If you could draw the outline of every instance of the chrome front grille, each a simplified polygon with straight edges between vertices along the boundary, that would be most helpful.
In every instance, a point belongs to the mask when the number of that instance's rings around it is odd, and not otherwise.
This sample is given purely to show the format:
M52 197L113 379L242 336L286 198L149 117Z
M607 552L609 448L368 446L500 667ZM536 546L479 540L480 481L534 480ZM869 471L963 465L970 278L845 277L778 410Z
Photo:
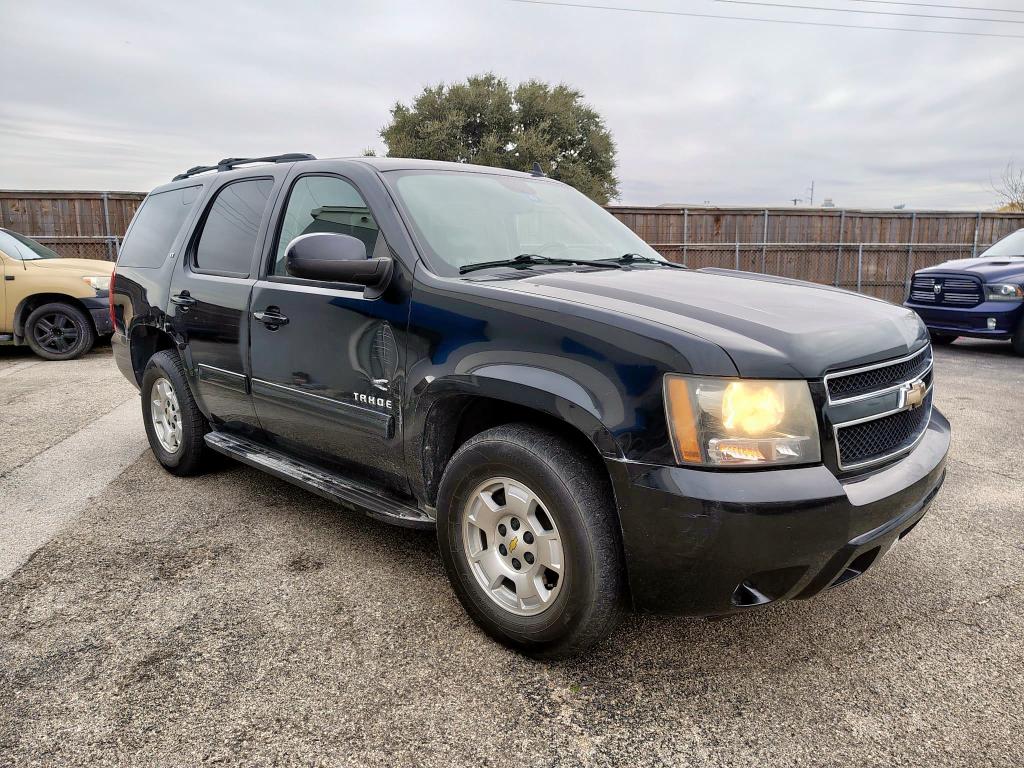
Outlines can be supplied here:
M913 355L895 361L833 374L826 377L826 384L830 403L868 396L873 396L917 379L932 367L932 353L930 344Z
M826 415L832 426L838 466L843 471L858 469L888 461L912 450L922 438L930 421L932 405L932 354L930 344L909 355L897 359L828 374L824 380L827 396Z
M914 303L944 306L972 307L981 303L983 299L982 288L980 283L971 278L961 277L947 277L940 275L915 275L912 280L909 300Z
M930 419L932 392L928 391L923 404L915 409L903 410L884 416L838 428L836 434L838 450L843 466L848 467L870 464L901 453L913 447L925 430Z

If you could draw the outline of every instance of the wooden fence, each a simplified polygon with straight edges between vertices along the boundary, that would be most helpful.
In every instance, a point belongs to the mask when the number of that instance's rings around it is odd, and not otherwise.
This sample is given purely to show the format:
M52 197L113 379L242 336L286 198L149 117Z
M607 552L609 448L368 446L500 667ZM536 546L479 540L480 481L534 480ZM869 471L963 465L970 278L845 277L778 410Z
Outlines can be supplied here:
M1017 213L799 208L647 207L609 206L608 210L669 259L695 267L716 266L780 275L850 288L894 301L901 300L914 270L953 258L972 256L1005 235L1024 226L1024 214ZM122 192L0 191L0 225L39 240L66 257L115 259L120 241L145 194Z
M10 229L33 238L66 257L112 260L116 259L120 241L145 194L129 192L27 191L0 191L0 227Z
M665 257L692 267L714 266L785 276L852 289L894 301L902 301L914 270L952 259L975 256L1001 237L1024 226L1024 213L794 208L646 207L609 206L609 210Z

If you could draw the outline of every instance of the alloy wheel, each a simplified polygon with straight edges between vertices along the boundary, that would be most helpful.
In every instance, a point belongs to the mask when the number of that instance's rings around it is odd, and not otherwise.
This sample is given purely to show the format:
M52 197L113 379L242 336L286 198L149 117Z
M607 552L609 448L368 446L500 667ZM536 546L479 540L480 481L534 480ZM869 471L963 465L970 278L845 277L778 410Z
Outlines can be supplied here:
M37 319L32 330L34 339L41 347L54 354L64 354L71 350L78 342L80 335L78 327L70 316L61 312L52 312Z
M481 483L467 498L462 527L464 550L471 572L490 599L505 610L520 616L535 616L550 607L559 593L566 575L566 565L561 540L554 517L535 492L522 483L507 477L496 477Z
M177 397L171 384L166 378L161 377L155 381L151 389L151 418L155 435L161 447L170 454L176 453L181 445L182 439L182 425L179 405Z

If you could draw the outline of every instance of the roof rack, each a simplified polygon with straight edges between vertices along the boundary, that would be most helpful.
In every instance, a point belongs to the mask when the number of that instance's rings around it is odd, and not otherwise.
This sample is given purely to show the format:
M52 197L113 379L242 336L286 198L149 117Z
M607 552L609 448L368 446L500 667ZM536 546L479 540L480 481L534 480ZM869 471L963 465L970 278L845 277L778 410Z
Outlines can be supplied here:
M182 180L198 174L213 171L229 171L241 165L260 162L283 163L317 159L314 155L306 153L287 153L281 155L252 158L226 158L219 161L216 165L208 166L195 166L174 177L172 181Z

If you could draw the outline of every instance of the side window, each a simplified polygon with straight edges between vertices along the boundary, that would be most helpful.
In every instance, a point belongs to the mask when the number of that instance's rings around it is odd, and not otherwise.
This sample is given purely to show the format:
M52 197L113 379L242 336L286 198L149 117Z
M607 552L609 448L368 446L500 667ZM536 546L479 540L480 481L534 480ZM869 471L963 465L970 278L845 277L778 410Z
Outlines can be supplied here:
M272 275L286 275L285 253L290 242L301 235L320 232L335 232L352 236L364 241L368 257L372 257L377 246L379 235L378 227L369 209L358 191L348 182L336 177L320 176L305 176L298 179L292 187L283 216L274 263L271 270Z
M155 268L162 265L195 202L198 198L199 186L191 186L149 195L135 216L127 236L120 249L118 263L125 266Z
M219 191L208 212L194 252L193 267L203 271L220 272L248 276L260 226L273 186L273 179L262 178L245 180L228 184Z

